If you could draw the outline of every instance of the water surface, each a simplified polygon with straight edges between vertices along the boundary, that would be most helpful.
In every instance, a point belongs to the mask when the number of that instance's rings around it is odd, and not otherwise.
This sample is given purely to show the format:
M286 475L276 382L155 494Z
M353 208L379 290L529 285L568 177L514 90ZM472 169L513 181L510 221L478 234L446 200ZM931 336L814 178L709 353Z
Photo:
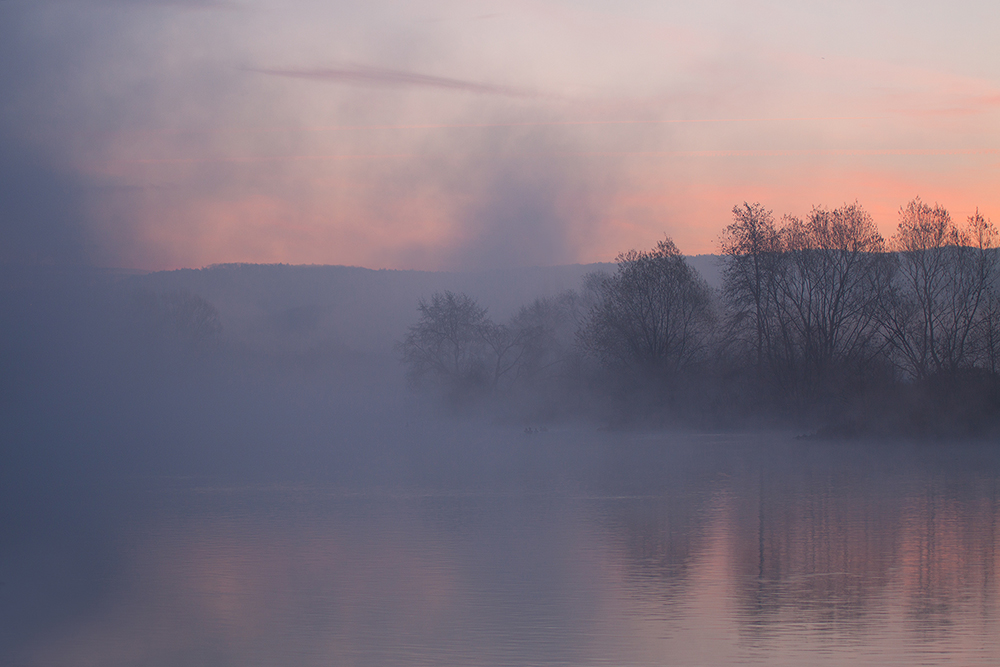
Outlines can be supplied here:
M478 437L463 451L461 434L446 448L402 448L383 454L385 475L322 469L294 480L137 477L19 495L22 505L5 512L0 595L5 663L38 666L325 665L477 665L996 664L1000 659L996 549L1000 456L987 444L820 443L765 436L685 436L558 431L530 434L501 429Z

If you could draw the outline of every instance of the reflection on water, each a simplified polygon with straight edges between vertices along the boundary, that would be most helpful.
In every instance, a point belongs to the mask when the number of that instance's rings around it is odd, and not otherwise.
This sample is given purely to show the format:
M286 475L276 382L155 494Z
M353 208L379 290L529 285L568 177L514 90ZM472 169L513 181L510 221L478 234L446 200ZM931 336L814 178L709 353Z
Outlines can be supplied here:
M30 641L10 642L9 657L22 665L566 665L951 663L995 665L1000 658L997 569L998 464L990 447L874 447L688 438L621 437L578 448L570 437L534 441L570 471L528 484L514 473L482 492L413 483L353 491L323 486L234 486L164 483L136 493L107 540L114 567L101 591L75 614L37 615ZM47 576L7 556L5 578Z

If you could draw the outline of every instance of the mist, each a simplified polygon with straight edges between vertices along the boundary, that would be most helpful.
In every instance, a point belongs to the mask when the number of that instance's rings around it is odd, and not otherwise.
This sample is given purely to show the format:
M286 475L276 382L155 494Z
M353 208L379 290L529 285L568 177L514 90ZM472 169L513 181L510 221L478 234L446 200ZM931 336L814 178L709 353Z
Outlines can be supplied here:
M987 180L996 151L981 138L993 136L996 90L991 59L969 48L992 48L990 9L968 6L948 18L933 11L874 16L862 25L837 14L793 12L776 21L731 3L674 13L652 5L567 7L497 7L421 1L407 6L323 7L314 3L120 1L15 2L1 4L0 127L4 255L14 261L157 270L236 262L353 265L375 268L458 270L610 261L620 249L649 246L666 233L690 254L714 253L713 236L726 222L726 201L767 200L783 210L805 211L813 204L837 205L847 193L864 201L887 236L899 203L919 193L964 217L976 208L995 219L997 203Z
M665 664L997 663L1000 324L996 118L1000 105L996 6L968 1L939 6L664 3L282 2L267 0L0 0L0 663L21 666Z
M779 222L759 203L735 206L720 255L684 256L668 237L651 249L623 251L614 263L439 272L249 263L155 272L18 264L3 266L2 468L0 473L3 531L0 654L15 664L73 664L88 650L107 664L281 660L294 653L310 663L359 657L361 664L385 664L387 646L408 660L484 656L487 664L548 659L656 664L660 654L705 656L705 647L685 632L655 640L689 615L694 600L712 600L697 616L720 637L709 653L724 664L747 657L723 639L761 627L780 630L794 613L888 655L913 624L879 621L880 633L864 636L864 621L884 604L917 615L929 598L936 607L922 622L948 643L950 627L981 623L995 545L996 413L988 343L995 320L987 297L971 316L967 351L946 347L957 367L916 366L903 352L919 328L892 329L888 314L909 317L907 272L933 263L961 289L992 294L996 256L988 220L952 221L945 210L913 200L899 212L905 233L881 240L858 203ZM789 348L760 348L753 319L742 313L750 252L737 249L756 233L764 240L767 327L793 329L791 300L806 284L816 295L836 284L850 285L845 331L858 326L869 346L831 346L832 367L820 366L807 337L784 339ZM650 295L673 333L645 352L628 342L636 330L623 305ZM461 352L443 363L435 326L462 312L453 322ZM752 647L774 654L798 650L765 632ZM928 540L962 560L938 555L910 568ZM721 563L732 576L731 596L711 589ZM613 629L624 609L654 629ZM831 622L816 597L851 612ZM928 303L933 311L976 300L949 298ZM842 275L818 269L853 256ZM922 237L920 223L937 221L942 234ZM829 641L808 630L794 644ZM868 290L874 278L887 281L877 300ZM651 632L649 652L629 638Z
M537 433L542 429L667 429L674 432L740 432L751 429L807 435L906 438L992 437L994 433L994 258L992 225L982 217L969 231L918 199L900 211L915 220L937 216L952 226L939 248L908 249L898 234L887 247L860 204L814 211L806 221L788 217L780 228L761 205L736 207L726 233L728 254L684 257L668 237L652 250L623 252L615 263L516 267L519 223L537 206L551 213L550 184L543 178L511 173L512 187L524 189L473 215L481 231L461 253L484 268L462 272L375 270L356 267L233 264L160 272L97 269L69 262L65 266L10 264L4 266L3 386L8 484L32 484L33 475L74 477L82 468L94 475L165 476L348 480L371 473L389 479L432 468L475 432ZM930 301L940 347L927 347L912 317L921 296L906 282L924 265L913 257L936 257L934 280L954 280L964 292ZM766 252L768 296L754 312L742 246L751 218L781 243ZM815 347L823 332L797 319L803 292L821 304L826 290L845 290L843 311L810 315L816 322L837 321L838 333L826 349ZM651 320L632 321L630 302L650 299L664 310ZM449 343L437 338L443 321L467 306ZM872 240L857 250L850 234ZM551 257L555 247L541 245L538 252ZM947 329L947 321L964 322L961 329ZM638 339L661 341L647 349Z

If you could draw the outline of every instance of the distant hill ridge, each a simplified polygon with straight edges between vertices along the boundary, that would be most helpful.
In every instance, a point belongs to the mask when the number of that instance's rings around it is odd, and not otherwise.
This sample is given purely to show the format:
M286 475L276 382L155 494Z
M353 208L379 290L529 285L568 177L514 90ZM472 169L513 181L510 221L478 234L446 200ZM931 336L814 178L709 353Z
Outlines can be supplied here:
M614 263L602 263L453 272L363 268L348 266L231 263L218 264L199 269L182 269L144 273L106 269L2 268L0 276L7 287L17 289L33 284L43 289L61 286L106 285L129 292L146 290L155 292L186 291L200 296L217 308L225 336L272 349L294 340L297 346L333 345L350 350L383 352L404 335L407 327L417 319L417 301L444 290L467 293L489 309L491 317L503 321L537 298L552 296L569 289L579 289L585 275L595 271L613 272ZM718 286L717 258L708 254L687 258L709 283Z
M418 300L444 290L467 293L477 299L498 320L506 319L537 298L555 295L566 290L579 288L585 275L595 271L613 272L615 266L612 262L544 267L534 267L457 272L439 272L322 265L272 265L234 264L216 265L205 269L158 272L134 278L135 282L155 291L185 289L198 294L218 307L225 328L251 339L264 336L266 345L295 334L305 341L329 337L352 349L383 349L403 336L408 326L416 320ZM716 256L702 255L687 259L715 287L720 282Z

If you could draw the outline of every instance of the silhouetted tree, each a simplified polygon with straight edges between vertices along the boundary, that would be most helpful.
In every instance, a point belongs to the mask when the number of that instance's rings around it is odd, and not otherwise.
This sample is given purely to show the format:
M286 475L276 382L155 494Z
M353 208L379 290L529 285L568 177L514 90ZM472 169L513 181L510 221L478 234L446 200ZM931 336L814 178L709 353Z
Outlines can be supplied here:
M994 286L986 291L986 297L982 307L982 316L979 321L976 336L978 344L977 355L981 364L984 369L995 376L1000 372L1000 298Z
M479 334L486 347L486 369L489 375L490 388L495 391L500 385L501 381L517 379L523 366L523 361L532 344L542 334L538 328L529 326L513 326L495 323L487 319L480 327Z
M869 363L879 350L877 333L879 297L888 284L889 270L884 241L871 217L859 204L855 203L831 211L815 207L806 220L787 216L781 232L785 249L783 270L775 279L777 285L776 308L782 360L787 381L795 384L803 396L815 396L822 392L835 389L839 375L858 370L862 364Z
M785 215L777 225L771 211L756 203L733 207L733 221L720 235L723 287L720 301L668 237L649 250L618 254L615 273L588 273L580 290L534 300L503 325L492 321L472 297L444 291L419 304L420 318L398 347L414 381L433 377L458 396L503 390L503 409L548 418L556 415L601 412L613 420L682 420L704 426L768 423L777 416L794 414L832 434L876 432L935 433L987 433L1000 428L1000 292L996 285L1000 263L994 226L977 211L960 230L944 209L914 200L900 210L900 224L889 246L870 216L857 201L832 210L816 206L804 219ZM715 326L720 313L725 326Z
M550 377L562 371L576 359L576 334L584 322L587 312L584 299L574 290L568 290L554 297L538 298L530 304L522 307L511 321L511 328L524 332L524 354L521 360L521 369L526 378L536 382L545 377Z
M515 380L522 370L525 357L540 332L537 328L514 322L510 325L494 323L487 315L487 310L468 295L447 291L432 295L430 303L420 299L418 306L420 317L417 323L410 327L404 340L398 346L404 363L408 365L411 382L418 383L429 376L448 386L451 390L472 389L492 391Z
M133 295L133 312L138 316L139 332L146 344L151 344L162 350L175 349L190 352L205 352L217 344L222 331L217 308L200 296L183 290L163 293L143 291Z
M599 300L591 310L579 337L581 345L607 366L628 368L661 377L668 377L699 359L705 348L709 326L712 320L710 288L687 263L672 241L668 237L650 251L630 251L618 256L616 274L601 279L597 288Z
M434 294L429 303L421 298L418 305L420 316L418 322L410 327L404 340L399 346L404 363L408 364L411 381L417 383L429 376L455 386L481 383L485 378L486 372L483 356L482 330L487 321L487 310L481 306L470 296L448 291Z
M982 352L994 334L987 328L995 320L993 290L997 272L996 231L990 222L977 213L969 218L965 230L957 227L946 210L937 205L931 207L916 198L900 210L900 221L893 242L898 264L896 278L886 296L881 314L885 335L894 352L898 364L912 377L924 378L933 373L950 372L977 364L977 352Z
M720 239L720 253L723 257L723 292L729 311L729 339L735 342L742 339L753 352L754 362L759 371L768 362L772 347L772 330L774 325L776 284L782 259L783 243L771 212L758 203L751 204L744 202L743 206L733 206L733 222L723 232Z

